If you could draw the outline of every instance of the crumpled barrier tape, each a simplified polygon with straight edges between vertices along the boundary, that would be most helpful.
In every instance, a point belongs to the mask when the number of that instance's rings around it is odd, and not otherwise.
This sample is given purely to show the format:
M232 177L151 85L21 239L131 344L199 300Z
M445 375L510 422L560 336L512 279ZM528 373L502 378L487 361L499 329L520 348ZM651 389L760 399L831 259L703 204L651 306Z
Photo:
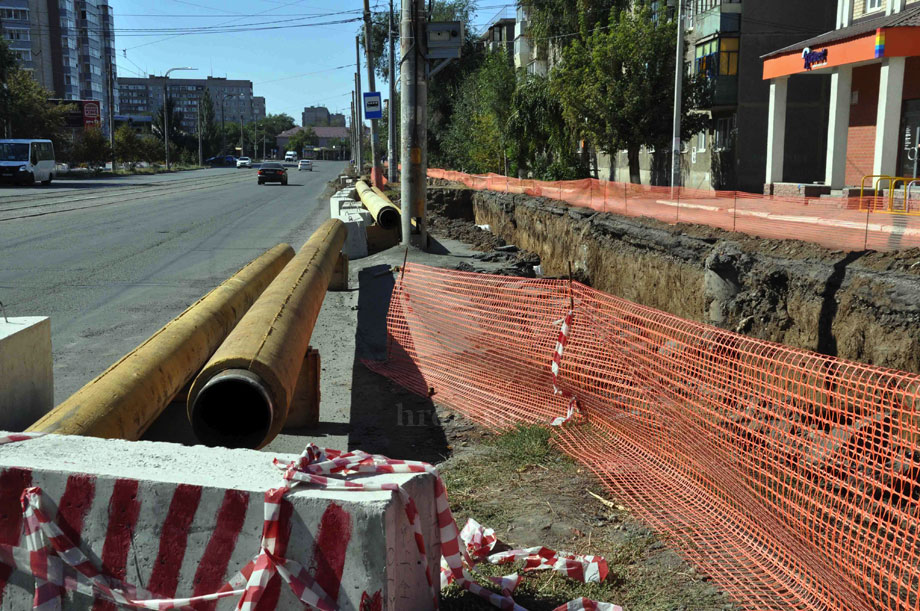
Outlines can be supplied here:
M288 464L276 459L272 462L283 471L283 478L289 485L265 491L263 528L259 554L215 593L185 598L160 598L144 589L104 574L44 511L44 492L38 487L26 488L21 497L25 546L0 545L0 562L35 578L34 609L43 611L60 610L64 592L71 591L110 601L121 606L156 610L185 609L202 602L238 597L237 611L254 611L273 576L279 574L301 602L321 611L335 611L336 604L301 564L277 555L282 498L299 484L333 490L376 490L393 492L400 498L411 526L432 596L433 607L438 608L439 596L428 564L426 548L417 509L409 493L401 485L363 483L335 477L362 474L429 473L435 477L435 493L443 566L448 578L499 608L526 611L512 600L511 594L521 581L517 574L493 579L503 591L499 594L478 585L465 568L475 566L468 549L476 549L476 558L484 557L483 549L491 550L496 541L493 531L470 521L461 536L450 511L446 489L436 469L427 463L392 459L359 451L344 453L308 444L298 460ZM526 557L499 554L502 563L524 558L525 571L551 567L583 582L589 571L578 572L569 566L578 563L580 557L556 553L544 547L523 551L540 559L536 564ZM582 599L593 608L573 600L558 609L592 609L622 611L617 606ZM0 444L29 440L44 434L0 436ZM606 564L600 559L604 569L600 581L606 576ZM588 563L596 563L595 557L586 557Z

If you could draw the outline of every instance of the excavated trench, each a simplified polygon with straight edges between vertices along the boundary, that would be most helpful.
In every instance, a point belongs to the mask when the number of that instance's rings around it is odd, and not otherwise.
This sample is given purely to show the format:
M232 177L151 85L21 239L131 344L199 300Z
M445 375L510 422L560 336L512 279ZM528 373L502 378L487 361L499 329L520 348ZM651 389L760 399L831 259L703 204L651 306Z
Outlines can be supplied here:
M708 323L755 337L856 361L920 373L920 248L892 253L834 251L796 240L768 240L696 225L671 225L647 218L630 218L573 207L557 201L521 195L473 191L452 186L437 186L430 188L430 205L438 221L434 224L451 229L451 233L477 235L475 225L488 225L493 236L539 257L543 273L548 276L566 276L571 262L579 279L603 291L692 320ZM480 239L485 250L491 242Z

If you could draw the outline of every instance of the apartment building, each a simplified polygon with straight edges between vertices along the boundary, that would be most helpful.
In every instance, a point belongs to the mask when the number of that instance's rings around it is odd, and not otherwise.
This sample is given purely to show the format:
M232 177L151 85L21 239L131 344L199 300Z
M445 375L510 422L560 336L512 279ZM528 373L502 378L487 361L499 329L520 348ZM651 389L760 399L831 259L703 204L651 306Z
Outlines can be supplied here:
M117 79L115 63L114 34L114 14L108 0L0 0L0 35L7 40L25 70L29 71L38 82L52 93L54 98L68 100L96 100L100 102L103 126L107 130L108 110L110 106L118 112L118 95L109 95L108 78Z
M765 190L775 192L791 179L795 171L794 153L806 140L790 125L800 120L800 111L791 103L795 87L821 77L830 79L829 111L823 122L825 136L816 140L823 146L819 156L823 166L809 178L823 184L825 190L859 187L865 178L871 187L873 174L917 178L920 131L920 0L839 0L836 4L836 27L818 36L801 38L795 43L774 48L763 57L762 77L769 88L769 127L766 135Z
M266 100L264 96L255 96L252 98L253 102L253 119L257 121L266 118Z
M204 79L165 78L161 76L150 76L146 78L117 78L117 85L121 114L129 116L150 116L161 111L166 92L174 102L177 112L181 113L181 129L188 133L197 133L197 116L199 100L207 90L213 102L217 121L223 123L248 123L264 115L264 102L258 102L253 95L253 83L248 80L234 80L221 77L208 77Z
M302 113L302 118L301 125L305 127L345 127L345 115L340 113L330 113L327 107L321 106L305 107Z
M503 51L507 53L509 57L513 55L514 51L515 32L517 20L514 18L507 18L503 17L495 20L489 25L480 37L480 43L487 51Z

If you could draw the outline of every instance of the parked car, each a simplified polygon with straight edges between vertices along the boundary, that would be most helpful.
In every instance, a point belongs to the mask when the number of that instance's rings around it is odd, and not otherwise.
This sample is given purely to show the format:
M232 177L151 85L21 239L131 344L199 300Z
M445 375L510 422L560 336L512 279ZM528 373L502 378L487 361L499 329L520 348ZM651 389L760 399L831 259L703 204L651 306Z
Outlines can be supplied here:
M263 163L258 171L258 184L262 185L267 182L280 182L283 186L288 184L288 176L287 171L281 163L275 162Z
M239 157L236 162L236 167L239 168L245 167L246 168L252 168L252 163L250 157Z
M46 185L51 183L54 176L55 162L54 148L51 140L27 139L8 139L0 141L0 182L12 182L31 185L39 181Z
M311 160L307 159L303 159L298 162L298 171L302 171L306 170L311 171L313 170L313 165Z

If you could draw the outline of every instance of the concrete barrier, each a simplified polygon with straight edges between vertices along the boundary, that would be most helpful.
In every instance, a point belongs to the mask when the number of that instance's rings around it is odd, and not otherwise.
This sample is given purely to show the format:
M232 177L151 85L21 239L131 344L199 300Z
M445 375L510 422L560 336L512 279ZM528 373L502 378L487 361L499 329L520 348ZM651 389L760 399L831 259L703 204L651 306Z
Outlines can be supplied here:
M53 382L51 332L50 318L45 317L14 317L7 319L0 315L0 428L13 431L21 431L46 414L53 408Z
M217 591L259 552L263 525L264 491L283 485L280 469L272 465L272 455L255 451L67 436L48 435L40 438L0 445L0 544L23 545L20 495L26 487L40 486L52 517L95 564L111 575L166 598L200 595ZM399 496L391 492L314 490L300 487L283 498L278 553L301 564L341 609L431 609L432 599L410 524ZM362 476L360 482L400 484L416 502L432 574L437 575L440 552L432 475L424 474ZM0 610L30 609L35 585L32 575L0 567ZM259 610L304 608L277 574L268 584ZM64 609L97 608L87 595L68 593L64 600ZM220 600L216 609L234 609L237 598ZM286 463L299 457L284 454L278 458ZM206 604L196 608L216 608Z

